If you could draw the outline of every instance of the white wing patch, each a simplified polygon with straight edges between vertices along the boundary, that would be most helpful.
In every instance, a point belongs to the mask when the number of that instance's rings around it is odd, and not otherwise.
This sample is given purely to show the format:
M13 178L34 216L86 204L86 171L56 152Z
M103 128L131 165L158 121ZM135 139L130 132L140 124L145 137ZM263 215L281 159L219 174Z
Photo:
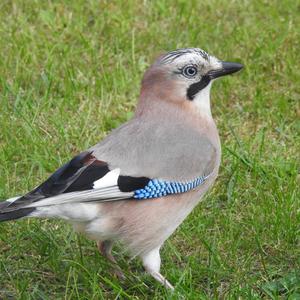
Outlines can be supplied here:
M104 188L108 187L117 186L118 180L120 174L120 170L118 167L117 169L113 169L113 170L109 172L104 176L93 183L93 189L97 189Z

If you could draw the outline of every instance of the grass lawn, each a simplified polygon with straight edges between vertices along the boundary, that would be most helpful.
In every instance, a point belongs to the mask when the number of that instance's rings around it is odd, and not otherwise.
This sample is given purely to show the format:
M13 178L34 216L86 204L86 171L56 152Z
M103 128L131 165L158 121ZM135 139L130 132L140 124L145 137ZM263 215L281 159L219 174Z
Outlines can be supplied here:
M300 30L300 7L295 0L271 1L126 1L40 1L2 0L0 6L0 200L22 194L34 187L74 155L100 140L111 130L130 118L135 107L143 72L159 53L181 47L200 47L224 60L242 62L246 67L240 74L217 81L212 90L212 110L218 126L223 146L223 156L219 179L205 200L200 204L166 243L162 251L162 271L176 287L175 293L171 294L144 273L139 261L128 262L128 256L121 254L118 259L128 277L122 284L110 274L110 267L97 251L94 243L73 232L71 227L64 222L52 220L22 220L0 224L0 299L300 299L300 202L299 198L300 100Z

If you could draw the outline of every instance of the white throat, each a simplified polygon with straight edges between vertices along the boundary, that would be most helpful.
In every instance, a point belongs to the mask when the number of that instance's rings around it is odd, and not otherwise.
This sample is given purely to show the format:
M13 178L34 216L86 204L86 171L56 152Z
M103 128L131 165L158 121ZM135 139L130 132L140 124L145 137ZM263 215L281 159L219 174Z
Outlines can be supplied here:
M205 88L198 92L198 93L194 99L193 100L197 107L201 112L211 116L210 97L210 91L212 83L210 82Z

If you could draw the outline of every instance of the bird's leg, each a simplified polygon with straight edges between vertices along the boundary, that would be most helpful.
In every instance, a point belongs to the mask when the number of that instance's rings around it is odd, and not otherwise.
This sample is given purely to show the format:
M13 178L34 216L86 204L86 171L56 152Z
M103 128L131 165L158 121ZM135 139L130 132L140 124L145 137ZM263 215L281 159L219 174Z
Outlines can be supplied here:
M143 265L147 273L148 273L155 279L167 288L174 290L174 288L162 274L160 274L160 267L161 261L160 257L159 248L157 248L153 250L142 256Z
M111 253L113 244L113 242L108 240L104 240L106 241L99 241L98 240L97 245L99 252L113 264L113 274L115 275L121 280L125 279L125 275L123 273L116 260Z

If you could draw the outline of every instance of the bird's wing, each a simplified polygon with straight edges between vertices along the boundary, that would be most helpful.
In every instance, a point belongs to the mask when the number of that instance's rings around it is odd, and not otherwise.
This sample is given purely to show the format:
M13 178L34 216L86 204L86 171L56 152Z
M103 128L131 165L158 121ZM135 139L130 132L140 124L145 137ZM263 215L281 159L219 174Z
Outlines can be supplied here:
M219 163L220 150L218 144L213 142L205 128L201 128L202 132L184 124L185 120L180 119L177 115L172 121L164 120L162 115L158 122L156 118L152 120L134 119L111 132L104 140L90 149L95 157L108 163L110 167L120 169L122 175L139 176L144 176L151 179L162 179L177 182L183 182L192 180L200 176L205 176L213 172Z
M137 177L120 175L120 168L110 169L108 163L98 159L93 155L92 151L86 151L76 156L50 176L46 181L27 194L11 201L1 203L0 210L0 214L15 211L19 209L39 207L70 203L99 202L112 201L128 199L138 199L136 200L155 198L171 194L187 192L201 184L208 178L209 174L204 174L192 180L184 182L162 180L145 177Z
M157 124L157 122L143 122L136 120L127 123L115 130L104 140L87 151L76 156L50 176L46 181L27 194L16 199L0 202L0 214L11 212L21 209L25 209L68 203L101 202L128 199L146 199L186 192L202 184L210 175L217 164L216 148L211 143L207 136L200 134L192 128L187 129L181 125L176 125L175 121L171 124Z
M91 152L82 152L51 175L47 180L30 192L25 195L2 204L0 208L0 213L7 212L26 207L38 207L72 202L101 201L109 201L134 198L134 191L145 187L150 180L145 177L133 177L120 175L120 169L114 169L110 170L106 162L96 159Z

